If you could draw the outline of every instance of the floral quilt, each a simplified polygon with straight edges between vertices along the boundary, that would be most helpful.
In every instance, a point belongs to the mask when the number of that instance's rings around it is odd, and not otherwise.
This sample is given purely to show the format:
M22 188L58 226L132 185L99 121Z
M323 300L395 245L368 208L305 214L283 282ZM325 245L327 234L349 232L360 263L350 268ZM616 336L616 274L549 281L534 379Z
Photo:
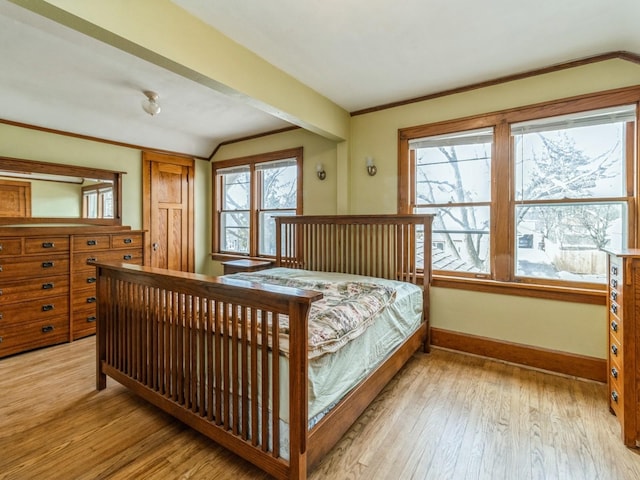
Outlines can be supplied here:
M267 271L248 273L236 273L231 276L238 280L318 291L323 294L323 298L312 303L309 314L308 335L308 348L309 358L317 357L325 353L334 352L352 339L362 334L374 320L377 313L393 302L396 294L393 288L368 282L348 281L327 281L319 279L300 278L296 277L296 270L278 269L278 274L272 274ZM284 315L280 322L281 336L288 336L289 329L288 318Z

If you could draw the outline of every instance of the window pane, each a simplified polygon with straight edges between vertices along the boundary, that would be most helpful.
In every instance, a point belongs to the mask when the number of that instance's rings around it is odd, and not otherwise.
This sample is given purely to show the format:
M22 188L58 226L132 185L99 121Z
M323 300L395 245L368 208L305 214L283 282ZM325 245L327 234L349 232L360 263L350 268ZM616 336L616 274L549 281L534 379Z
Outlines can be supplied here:
M260 212L259 217L259 254L263 255L276 256L276 233L274 216L292 216L296 214L295 210L279 210L281 211Z
M563 121L561 117L549 118L529 126L513 126L516 176L516 199L521 200L600 198L625 196L625 182L626 128L629 118L615 119L604 116L594 116L594 112L586 112L578 116L574 115Z
M98 200L97 192L94 191L84 193L85 200L87 209L86 214L86 218L98 218L97 200Z
M416 163L416 205L433 204L483 202L491 200L491 153L492 139L491 135L470 136L464 131L454 136L433 137L422 139L414 143Z
M250 172L244 171L246 172L225 174L222 176L223 180L223 210L245 210L249 209L250 195Z
M620 248L626 246L626 209L624 203L610 203L606 204L592 204L529 206L516 206L517 241L516 246L516 275L522 276L573 281L606 283L606 257L602 248Z
M262 203L261 208L266 210L275 209L291 209L296 207L297 193L297 167L295 165L284 167L261 169L262 177Z
M416 209L416 213L432 213L436 214L433 221L432 234L432 265L434 270L489 273L489 256L490 234L489 230L490 210L488 206L469 206L467 207L431 209Z
M224 251L244 253L249 253L249 212L223 212L220 219L221 229L221 249Z

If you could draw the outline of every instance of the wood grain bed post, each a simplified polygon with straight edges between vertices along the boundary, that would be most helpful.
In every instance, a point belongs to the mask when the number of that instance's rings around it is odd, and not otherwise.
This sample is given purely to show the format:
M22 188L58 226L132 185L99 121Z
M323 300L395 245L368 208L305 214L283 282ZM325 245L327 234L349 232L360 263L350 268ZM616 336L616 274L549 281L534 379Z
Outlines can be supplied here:
M308 328L307 317L311 302L305 303L292 301L289 305L290 343L289 401L290 433L290 480L305 480L307 476L307 455L308 421Z
M102 367L103 363L106 359L106 326L104 317L106 312L105 300L107 291L106 286L106 279L102 276L101 267L97 267L97 289L99 301L96 306L96 316L97 320L96 331L96 390L102 390L106 388L106 375L103 371Z

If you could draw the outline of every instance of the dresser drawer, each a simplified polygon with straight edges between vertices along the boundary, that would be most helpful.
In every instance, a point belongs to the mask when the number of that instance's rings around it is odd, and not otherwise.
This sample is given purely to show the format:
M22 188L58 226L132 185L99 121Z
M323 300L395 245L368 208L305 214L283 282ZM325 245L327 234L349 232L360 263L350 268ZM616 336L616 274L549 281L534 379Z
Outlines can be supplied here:
M29 349L51 345L68 341L69 331L69 321L67 316L57 316L52 318L42 319L36 319L25 324L13 325L3 325L0 320L0 357L9 355Z
M47 237L25 238L24 254L30 254L55 253L64 253L69 251L69 237L65 236L66 237Z
M623 345L619 341L617 337L613 335L610 335L609 340L609 358L619 364L622 362L622 358L624 358Z
M17 280L5 282L0 286L0 311L3 305L19 302L31 302L35 297L36 299L62 295L67 295L69 290L69 275L59 275L57 276L43 276L42 278Z
M143 248L143 234L138 232L133 233L119 234L114 234L111 236L112 240L111 247L115 249L124 248Z
M3 283L9 281L16 279L49 277L59 275L68 274L69 270L69 261L68 256L56 255L42 255L40 256L33 256L18 258L12 257L4 258L0 258L0 279Z
M89 265L90 268L84 268L75 272L73 277L72 284L72 288L74 293L78 290L85 289L93 285L95 286L96 282L97 282L96 269L94 265Z
M108 263L113 262L120 262L136 264L142 264L143 260L142 249L127 249L111 251L93 252L82 253L74 254L73 259L73 266L74 272L83 271L95 271L95 267L94 264L104 262Z
M622 341L623 337L623 324L622 320L613 314L609 314L609 333L610 337L614 338L617 343L621 345L624 343Z
M6 326L17 325L30 322L30 321L43 320L60 316L68 316L69 310L69 299L68 295L44 298L34 298L30 301L19 304L0 304L0 326Z
M95 284L86 288L81 289L77 290L74 290L73 295L72 310L75 314L76 311L91 308L95 311L95 306L97 301Z
M77 309L73 309L73 340L91 335L96 333L96 310L94 305L87 308Z
M22 255L22 238L2 238L0 241L0 255Z
M110 235L80 235L72 237L73 252L85 251L106 250L110 248Z

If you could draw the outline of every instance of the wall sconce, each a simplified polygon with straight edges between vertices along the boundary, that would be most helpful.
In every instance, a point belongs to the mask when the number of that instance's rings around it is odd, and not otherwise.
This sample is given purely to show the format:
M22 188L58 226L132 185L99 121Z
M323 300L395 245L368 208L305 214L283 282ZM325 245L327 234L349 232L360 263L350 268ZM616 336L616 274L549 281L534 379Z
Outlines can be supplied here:
M325 172L323 164L317 164L316 167L316 171L317 175L320 180L325 180L326 176L326 172Z
M157 115L162 110L158 102L159 97L158 94L152 91L143 91L143 93L146 97L142 102L142 107L145 112L152 116Z
M370 176L372 176L376 175L377 171L377 169L375 165L374 166L374 161L373 157L367 157L365 158L367 171Z

